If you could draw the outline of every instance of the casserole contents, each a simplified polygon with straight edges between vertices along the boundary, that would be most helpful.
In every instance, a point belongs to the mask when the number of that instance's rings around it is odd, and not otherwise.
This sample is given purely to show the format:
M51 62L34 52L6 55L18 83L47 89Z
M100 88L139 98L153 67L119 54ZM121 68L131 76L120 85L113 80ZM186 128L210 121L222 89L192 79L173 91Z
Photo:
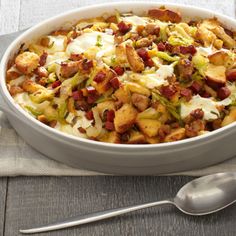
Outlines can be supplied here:
M164 8L149 10L145 16L138 16L131 13L124 14L117 12L114 16L89 19L82 20L70 29L55 31L33 42L24 50L20 50L14 61L9 63L9 68L7 72L7 84L9 91L16 103L41 122L63 132L77 136L104 142L132 144L149 144L175 141L201 135L229 124L236 120L236 90L235 35L230 29L226 29L216 18L196 21L183 21L180 13Z

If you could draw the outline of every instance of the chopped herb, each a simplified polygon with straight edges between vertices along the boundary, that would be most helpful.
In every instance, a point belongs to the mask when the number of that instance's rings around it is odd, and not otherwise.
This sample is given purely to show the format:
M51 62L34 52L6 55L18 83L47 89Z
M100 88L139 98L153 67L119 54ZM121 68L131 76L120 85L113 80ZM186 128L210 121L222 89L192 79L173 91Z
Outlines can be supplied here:
M102 36L101 35L97 35L97 39L96 46L100 47L104 46L102 44Z

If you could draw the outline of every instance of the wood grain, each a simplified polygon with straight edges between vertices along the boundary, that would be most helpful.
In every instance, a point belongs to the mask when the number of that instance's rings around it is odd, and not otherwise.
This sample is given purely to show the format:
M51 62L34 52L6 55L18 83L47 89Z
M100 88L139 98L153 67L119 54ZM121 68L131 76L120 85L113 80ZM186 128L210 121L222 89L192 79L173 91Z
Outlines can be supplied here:
M101 177L69 177L57 178L53 177L33 178L12 178L9 184L8 199L7 212L5 236L17 236L19 228L25 228L57 221L64 218L86 213L136 204L145 202L165 199L174 196L178 189L184 184L193 178L187 177ZM201 217L193 217L185 215L173 207L164 206L159 208L148 209L128 214L124 216L69 229L44 234L44 236L67 236L71 235L96 236L127 236L141 236L150 235L166 236L171 235L192 236L209 235L230 236L236 235L235 219L236 217L236 205L234 205L221 212L207 216Z
M6 211L5 207L7 194L7 178L0 178L0 236L3 236L4 235L4 231L5 215L5 209Z

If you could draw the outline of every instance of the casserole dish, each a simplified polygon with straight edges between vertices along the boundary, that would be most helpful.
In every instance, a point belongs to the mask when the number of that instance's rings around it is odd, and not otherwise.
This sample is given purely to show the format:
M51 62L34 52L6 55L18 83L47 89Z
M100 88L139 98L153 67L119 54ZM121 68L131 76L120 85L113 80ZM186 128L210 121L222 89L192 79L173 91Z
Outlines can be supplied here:
M233 124L210 133L203 136L171 143L162 144L140 145L107 144L75 137L54 130L36 121L19 107L10 96L6 88L5 79L1 82L1 92L6 103L5 110L12 125L23 138L36 149L50 157L75 167L80 167L105 172L121 174L156 174L173 172L183 170L187 170L213 164L233 156L234 152L233 143L234 135ZM148 9L160 6L160 4L150 3L136 3L135 5L128 3L116 3L107 5L99 5L76 10L53 18L38 25L29 30L12 43L6 52L2 60L1 67L1 77L5 78L5 74L8 60L16 53L22 43L27 44L35 38L46 34L66 24L74 24L80 19L99 16L107 12L114 12L116 8L119 12L125 12L132 11L136 14L141 14ZM210 18L215 16L225 25L230 28L235 28L235 22L228 18L217 15L211 12L191 7L187 7L167 4L166 7L180 11L182 15L190 19L195 19L195 17ZM224 148L219 147L223 140L224 144Z

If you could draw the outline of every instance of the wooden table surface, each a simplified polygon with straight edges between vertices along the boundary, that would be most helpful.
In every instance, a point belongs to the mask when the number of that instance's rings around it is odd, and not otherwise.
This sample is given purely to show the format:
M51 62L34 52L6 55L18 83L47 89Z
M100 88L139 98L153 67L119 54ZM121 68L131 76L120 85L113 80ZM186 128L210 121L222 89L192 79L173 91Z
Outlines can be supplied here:
M192 177L126 177L97 176L93 177L30 177L0 178L0 236L15 236L19 235L18 230L20 229L47 223L79 214L136 204L151 201L160 200L174 196L180 187L192 179ZM72 235L95 236L113 236L126 235L133 236L158 235L163 236L176 235L187 236L194 235L199 236L203 235L226 236L236 236L236 205L234 205L218 213L202 217L191 217L183 214L173 207L152 208L101 222L74 228L42 234L46 236L67 236ZM42 0L38 1L28 0L0 0L0 34L8 33L28 27L48 17L73 8L95 3L91 0ZM208 8L235 17L235 5L234 0L227 0L218 2L214 0L171 0L170 2L186 3ZM105 1L102 0L97 0L96 3Z

